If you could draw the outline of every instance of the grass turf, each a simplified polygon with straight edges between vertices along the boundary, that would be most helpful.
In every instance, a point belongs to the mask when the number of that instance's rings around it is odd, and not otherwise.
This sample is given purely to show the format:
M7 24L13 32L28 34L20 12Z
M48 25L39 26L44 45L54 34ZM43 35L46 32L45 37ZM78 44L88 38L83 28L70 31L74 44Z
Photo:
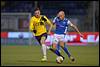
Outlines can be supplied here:
M63 63L61 64L57 64L55 60L56 60L56 55L50 51L48 49L47 57L48 55L48 62L41 62L42 54L41 47L39 46L1 46L1 66L99 66L99 46L68 46L68 48L70 52L76 59L76 63L69 63L69 61L68 56L63 52L65 51L61 50L61 54L65 56L65 59Z

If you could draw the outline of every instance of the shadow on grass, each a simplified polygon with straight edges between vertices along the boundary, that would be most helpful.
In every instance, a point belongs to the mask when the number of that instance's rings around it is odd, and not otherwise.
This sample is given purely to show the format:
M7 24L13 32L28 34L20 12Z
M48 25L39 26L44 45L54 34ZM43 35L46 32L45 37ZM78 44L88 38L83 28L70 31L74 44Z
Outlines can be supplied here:
M51 61L51 60L44 62L37 60L19 60L16 62L23 62L36 63L48 63L57 64L59 64L55 62L57 61ZM68 64L68 62L64 63L66 62L62 62L62 64Z
M54 61L48 61L44 62L37 60L18 60L18 62L35 62L44 63L48 63L46 62L51 63L57 63Z

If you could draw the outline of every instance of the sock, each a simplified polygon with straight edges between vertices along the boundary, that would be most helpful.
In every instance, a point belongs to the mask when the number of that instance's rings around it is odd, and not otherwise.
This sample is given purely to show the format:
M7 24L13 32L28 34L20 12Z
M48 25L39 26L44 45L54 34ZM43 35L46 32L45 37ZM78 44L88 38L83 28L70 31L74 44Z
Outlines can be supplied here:
M69 53L66 45L63 45L65 46L61 48L67 53L68 57L72 56L69 54L71 53Z
M46 56L46 45L44 44L42 44L42 51L45 58Z
M61 56L60 52L56 49L55 51L54 51L56 55Z
M49 49L56 54L58 56L62 56L63 57L57 49L55 50L51 48Z
M57 45L57 49L59 52L60 48L60 45L58 43Z

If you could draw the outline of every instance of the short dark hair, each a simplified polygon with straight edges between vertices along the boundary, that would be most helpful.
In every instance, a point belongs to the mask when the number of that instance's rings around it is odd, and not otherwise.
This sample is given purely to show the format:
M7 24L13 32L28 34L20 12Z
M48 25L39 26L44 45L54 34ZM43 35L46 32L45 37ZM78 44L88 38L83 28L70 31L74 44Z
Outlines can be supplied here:
M33 10L35 11L40 10L38 7Z
M68 16L69 13L67 9L66 11L63 7L63 9L60 9L56 12L59 13L60 11L64 11L65 15L67 14Z

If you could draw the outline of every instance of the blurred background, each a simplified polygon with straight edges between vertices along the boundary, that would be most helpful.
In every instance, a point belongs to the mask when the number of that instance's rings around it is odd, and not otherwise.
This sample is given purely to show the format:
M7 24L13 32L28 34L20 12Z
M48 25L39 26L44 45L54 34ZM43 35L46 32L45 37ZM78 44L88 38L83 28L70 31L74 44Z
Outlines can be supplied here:
M99 32L99 1L1 1L1 34L2 36L1 43L10 42L10 43L14 41L11 41L5 40L3 39L6 39L6 36L10 38L10 39L15 37L11 36L14 34L11 33L16 32L17 32L17 34L15 33L14 36L16 36L15 39L16 38L20 37L18 38L23 38L23 33L21 32L24 32L26 38L30 36L30 37L33 35L29 34L31 35L28 34L29 30L29 20L32 15L33 17L34 10L37 6L38 7L41 9L41 14L44 15L45 15L52 21L55 16L56 16L58 11L62 9L63 10L65 11L66 15L67 18L74 24L78 27L81 32ZM75 30L69 27L69 31L71 32L75 32ZM28 42L30 41L31 43L31 38L25 40L28 40L23 42ZM9 35L8 33L9 31Z
M7 1L1 1L1 65L4 66L16 65L17 66L21 65L22 66L44 66L50 66L52 65L57 66L61 65L62 66L84 66L98 66L99 64L99 1L33 1L11 1L5 0ZM51 52L48 52L48 58L49 62L41 63L40 60L42 56L41 50L41 46L38 46L39 44L35 38L29 30L29 22L30 18L34 15L34 10L37 6L38 7L41 9L41 14L44 15L45 15L52 21L57 14L59 10L64 10L67 18L74 24L78 27L80 31L84 36L83 38L78 35L78 34L73 28L69 27L68 30L69 31L68 34L67 39L68 37L68 41L67 43L69 51L71 52L76 59L78 61L74 64L70 64L68 61L68 57L66 57L65 61L61 64L57 64L55 61L57 56ZM66 55L62 50L61 52L65 57ZM47 27L48 29L48 26Z
M32 16L34 12L33 13L34 9L34 8L39 7L41 10L43 15L45 15L50 19L52 20L56 15L59 10L63 9L65 11L66 15L66 17L73 20L79 27L82 32L87 31L87 32L92 31L99 31L99 2L97 1L1 1L1 13L30 13L31 15ZM10 30L10 28L9 30L10 26L5 26L9 28L8 29L7 31L19 31L20 29L18 28L14 29L14 28ZM3 17L5 16L1 14L1 18L3 24L3 20L2 19L4 19ZM7 30L1 27L1 30L3 31ZM28 31L28 29L24 30L27 31ZM13 21L12 23L14 23Z

